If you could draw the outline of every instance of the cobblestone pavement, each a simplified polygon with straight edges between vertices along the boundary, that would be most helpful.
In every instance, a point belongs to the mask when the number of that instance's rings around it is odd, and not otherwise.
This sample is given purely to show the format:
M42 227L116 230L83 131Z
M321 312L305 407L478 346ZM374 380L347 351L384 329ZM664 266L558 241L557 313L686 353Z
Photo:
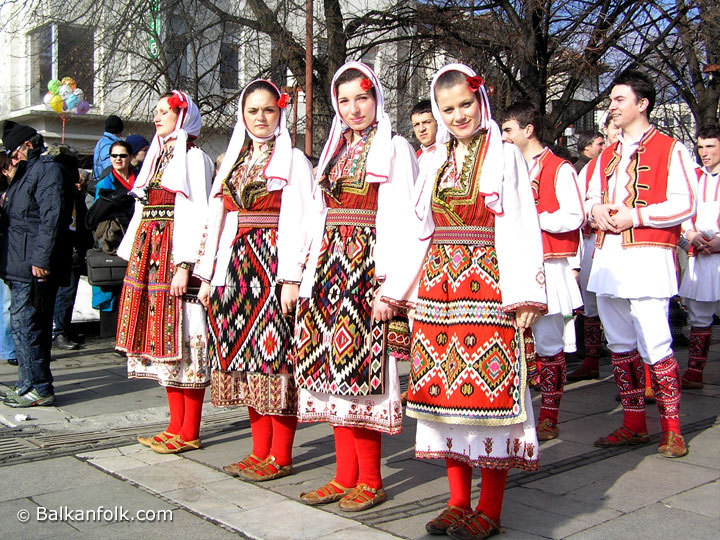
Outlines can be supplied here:
M221 466L248 455L251 446L249 425L245 409L214 409L206 402L202 429L203 449L174 456L158 455L134 442L137 435L159 431L167 425L165 393L156 383L126 379L124 360L113 353L110 340L90 339L83 350L55 353L56 407L20 410L0 406L0 475L4 489L0 491L0 529L16 538L125 538L134 533L157 536L162 531L205 538L243 537L268 539L311 538L343 539L426 538L424 524L441 510L447 502L447 483L442 462L414 459L414 420L406 419L402 435L383 438L383 476L389 500L381 506L360 514L345 514L334 505L315 509L296 502L299 494L327 482L334 475L334 451L330 427L322 424L304 424L298 429L294 453L294 475L261 485L247 484L221 473ZM646 406L652 443L629 449L597 449L591 441L619 426L622 416L607 360L601 368L601 379L567 385L560 412L560 438L540 445L541 469L535 472L511 471L503 511L504 539L561 538L585 539L602 538L717 538L720 524L720 329L716 329L706 372L705 389L683 392L680 417L691 452L685 458L668 460L655 453L660 436L656 405ZM0 390L13 385L14 368L0 364ZM676 351L682 370L687 363L687 349ZM479 496L479 472L472 498ZM161 524L172 512L172 523Z

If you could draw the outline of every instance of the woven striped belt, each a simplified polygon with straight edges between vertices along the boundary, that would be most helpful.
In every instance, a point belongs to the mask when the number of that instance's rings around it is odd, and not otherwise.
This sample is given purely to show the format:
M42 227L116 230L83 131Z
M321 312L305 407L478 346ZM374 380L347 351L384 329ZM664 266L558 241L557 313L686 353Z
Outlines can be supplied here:
M355 209L350 209L332 208L328 210L326 222L326 226L337 226L341 225L356 226L363 226L374 227L377 213L375 210Z
M279 221L279 212L238 212L238 228L254 228L258 229L269 228L277 228Z
M141 221L172 221L174 218L174 205L153 205L151 206L144 206L142 212Z
M493 246L495 242L494 227L466 226L459 227L447 226L442 227L436 227L433 236L433 244L456 244L486 246Z

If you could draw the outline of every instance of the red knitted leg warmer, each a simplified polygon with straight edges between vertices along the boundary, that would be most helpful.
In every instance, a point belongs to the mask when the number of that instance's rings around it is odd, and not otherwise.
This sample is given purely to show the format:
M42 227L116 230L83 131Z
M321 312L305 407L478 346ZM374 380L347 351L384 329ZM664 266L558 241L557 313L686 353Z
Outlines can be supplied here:
M611 353L614 376L624 413L623 426L628 430L634 433L647 433L644 398L645 378L645 370L642 359L636 349L623 353Z
M673 354L655 364L650 366L650 371L652 387L654 392L660 416L661 428L663 433L671 431L681 435L679 417L680 393L680 380L679 367Z

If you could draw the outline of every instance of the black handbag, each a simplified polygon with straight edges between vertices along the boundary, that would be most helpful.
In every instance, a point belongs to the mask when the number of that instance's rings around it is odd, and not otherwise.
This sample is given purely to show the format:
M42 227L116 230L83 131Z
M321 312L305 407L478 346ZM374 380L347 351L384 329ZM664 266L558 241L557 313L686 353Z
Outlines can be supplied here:
M86 257L87 261L88 279L90 285L103 287L118 286L122 286L127 269L127 261L115 255L110 255L96 248L92 248L87 251Z

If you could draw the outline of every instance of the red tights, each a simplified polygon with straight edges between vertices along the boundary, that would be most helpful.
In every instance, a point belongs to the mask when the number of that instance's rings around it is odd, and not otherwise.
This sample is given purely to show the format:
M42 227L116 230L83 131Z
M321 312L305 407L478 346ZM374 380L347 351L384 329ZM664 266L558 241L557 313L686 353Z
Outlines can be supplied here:
M481 496L475 511L480 511L495 522L499 524L508 471L504 469L500 470L482 467L481 472ZM471 510L472 467L462 461L446 458L446 464L450 489L450 498L449 505L459 507L467 510ZM488 529L490 525L486 523Z
M286 466L292 464L292 450L297 424L297 418L293 416L261 415L253 407L248 407L250 419L253 446L252 453L262 460L271 455L275 457L276 463L280 466Z
M170 414L170 422L166 432L174 435L179 434L181 439L185 441L193 441L199 438L199 433L205 389L180 388L166 387Z
M336 469L335 482L346 488L351 488L360 483L364 483L369 487L375 489L383 488L382 479L380 471L381 451L381 433L370 429L334 426L334 433L336 456Z

